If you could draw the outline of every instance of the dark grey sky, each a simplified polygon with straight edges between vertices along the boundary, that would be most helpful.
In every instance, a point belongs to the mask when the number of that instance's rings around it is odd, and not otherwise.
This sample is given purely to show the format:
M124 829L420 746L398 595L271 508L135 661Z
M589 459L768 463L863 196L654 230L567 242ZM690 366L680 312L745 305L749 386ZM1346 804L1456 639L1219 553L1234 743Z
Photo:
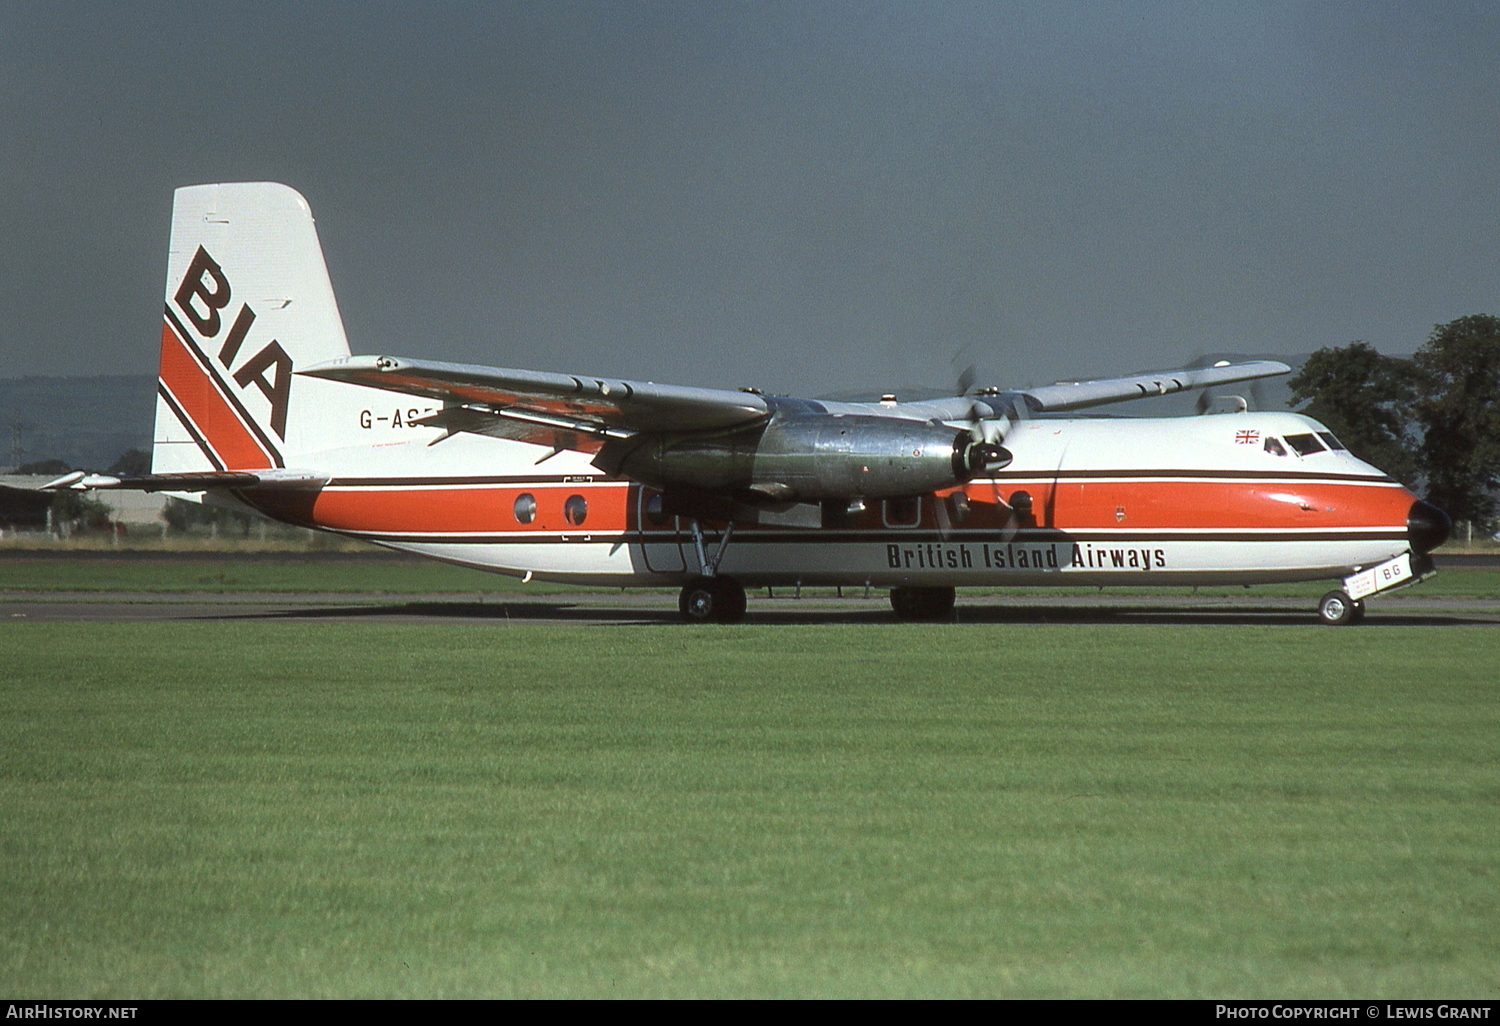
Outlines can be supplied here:
M0 350L6 375L153 371L172 187L208 181L268 179L291 183L311 200L354 350L802 393L953 379L952 355L963 347L990 383L1017 384L1175 364L1203 351L1298 352L1362 338L1389 352L1410 352L1437 321L1500 309L1500 6L1492 3L957 3L861 3L73 4L51 1L0 5Z

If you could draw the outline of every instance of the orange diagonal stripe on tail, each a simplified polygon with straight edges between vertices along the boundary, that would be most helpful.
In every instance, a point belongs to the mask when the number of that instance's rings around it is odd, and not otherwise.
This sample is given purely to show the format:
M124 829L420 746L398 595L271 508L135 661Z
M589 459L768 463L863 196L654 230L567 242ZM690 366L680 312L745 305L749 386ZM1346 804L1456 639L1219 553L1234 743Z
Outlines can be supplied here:
M168 322L164 321L160 357L160 380L192 422L191 426L206 441L227 469L257 469L274 467L275 463L223 395L218 384L202 366Z

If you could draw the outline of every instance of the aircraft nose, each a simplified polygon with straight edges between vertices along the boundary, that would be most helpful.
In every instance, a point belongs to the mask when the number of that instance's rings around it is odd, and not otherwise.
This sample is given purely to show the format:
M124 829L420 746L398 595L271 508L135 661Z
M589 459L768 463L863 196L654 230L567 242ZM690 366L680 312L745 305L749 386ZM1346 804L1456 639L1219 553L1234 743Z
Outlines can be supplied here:
M1451 531L1452 525L1451 518L1441 509L1425 501L1417 500L1411 505L1407 519L1408 536L1413 550L1420 555L1428 553L1446 541Z

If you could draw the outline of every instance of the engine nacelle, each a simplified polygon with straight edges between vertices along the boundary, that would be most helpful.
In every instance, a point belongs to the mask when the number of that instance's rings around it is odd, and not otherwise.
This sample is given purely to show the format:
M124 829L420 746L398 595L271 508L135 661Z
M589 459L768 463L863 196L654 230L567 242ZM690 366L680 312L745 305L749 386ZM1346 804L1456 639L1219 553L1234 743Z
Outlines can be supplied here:
M939 423L876 416L822 414L775 419L753 431L712 436L657 436L641 441L625 452L607 447L595 463L659 488L681 487L779 501L814 501L861 498L881 499L918 495L959 484L1010 463L1010 454L996 444L983 442Z

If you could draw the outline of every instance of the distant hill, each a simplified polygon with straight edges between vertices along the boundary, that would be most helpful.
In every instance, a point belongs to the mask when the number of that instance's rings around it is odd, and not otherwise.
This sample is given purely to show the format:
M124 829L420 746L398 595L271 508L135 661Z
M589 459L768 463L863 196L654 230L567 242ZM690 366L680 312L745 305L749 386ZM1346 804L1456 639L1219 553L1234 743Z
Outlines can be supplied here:
M156 379L153 375L125 375L121 376L0 378L0 465L7 468L44 459L60 459L72 465L89 469L105 469L129 448L150 448L154 416Z

